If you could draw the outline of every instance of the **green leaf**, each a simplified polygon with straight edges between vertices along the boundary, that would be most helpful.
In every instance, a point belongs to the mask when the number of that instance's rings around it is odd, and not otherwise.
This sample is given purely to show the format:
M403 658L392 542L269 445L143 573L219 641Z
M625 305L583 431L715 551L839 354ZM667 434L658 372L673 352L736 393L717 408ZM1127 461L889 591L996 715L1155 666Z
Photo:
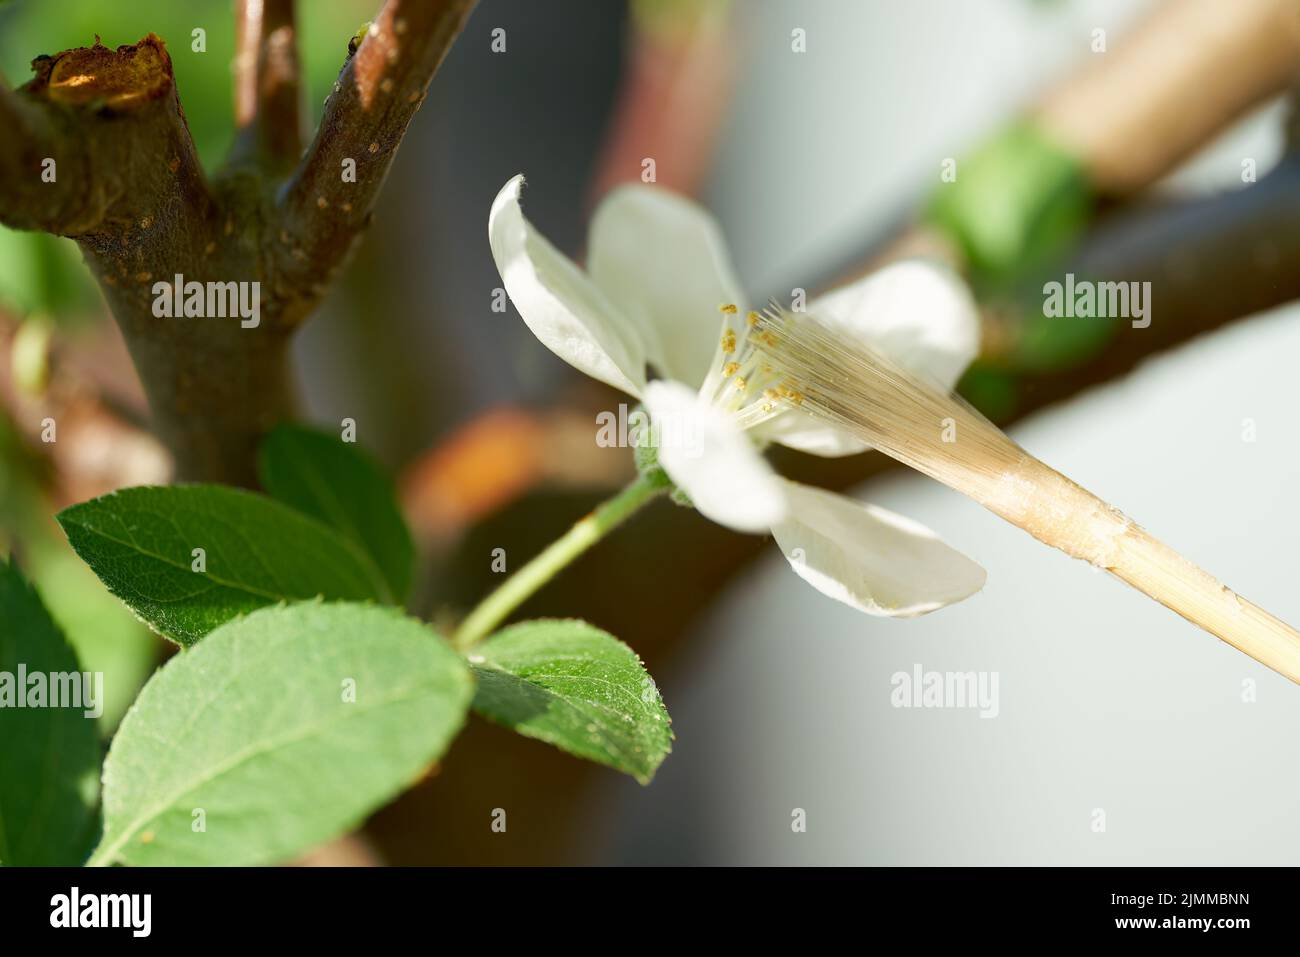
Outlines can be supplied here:
M92 707L82 698L75 707L53 707L52 686L68 692L72 686L54 677L79 673L78 660L33 590L10 561L0 560L0 864L20 866L74 866L85 860L97 831L96 807L100 756L98 725ZM41 675L46 688L43 707L17 706L34 704L32 675ZM97 689L76 683L77 694ZM102 704L102 682L94 704ZM19 685L20 666L26 680Z
M329 525L367 553L378 567L399 603L409 594L414 556L414 546L397 502L394 487L381 467L356 446L335 436L291 425L280 425L267 437L259 453L259 479L269 495Z
M977 279L999 284L1018 272L1039 267L1081 233L1089 219L1094 198L1081 160L1031 124L1020 121L992 135L972 154L961 159L956 180L940 184L923 216L929 224L946 231L961 247Z
M654 683L631 648L607 633L583 621L544 619L517 624L486 639L468 657L479 683L472 709L524 735L544 741L572 754L629 774L645 785L671 749L670 719Z
M388 590L373 563L356 547L321 524L280 503L252 493L216 485L129 488L68 508L57 516L74 549L116 595L157 632L187 647L233 617L276 602L313 598L390 600ZM195 549L202 548L205 571L195 571Z
M75 243L69 239L36 232L19 232L0 226L0 305L19 314L37 312L49 312L60 322L71 314L97 305L99 300Z
M113 731L158 663L163 649L156 636L104 587L90 568L75 555L52 523L48 540L24 542L26 567L32 581L44 599L49 614L70 644L83 670L104 673L103 713L99 721L101 739Z
M463 723L474 683L462 659L425 626L392 608L343 603L309 602L263 609L216 629L192 650L174 657L149 682L120 726L104 767L104 838L90 862L141 865L253 865L280 862L347 831L416 780L442 754Z

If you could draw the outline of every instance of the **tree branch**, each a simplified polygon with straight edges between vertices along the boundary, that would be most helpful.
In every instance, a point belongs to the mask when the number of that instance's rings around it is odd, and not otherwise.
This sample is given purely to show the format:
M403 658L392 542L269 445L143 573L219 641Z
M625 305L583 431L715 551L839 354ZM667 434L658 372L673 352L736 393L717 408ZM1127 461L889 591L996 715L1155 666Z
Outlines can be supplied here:
M39 228L80 239L97 238L100 248L130 247L136 256L178 241L194 215L209 215L214 204L177 98L170 59L161 40L152 33L137 44L110 49L97 42L93 47L70 50L32 62L36 77L8 100L38 148L56 161L52 177L43 177L41 163L5 194L6 198L32 196L61 210L45 214Z
M1295 76L1300 53L1300 7L1292 0L1240 0L1227 10L1220 0L1183 0L1157 4L1107 56L1089 58L1088 64L1047 95L1034 111L1034 124L1081 161L1094 188L1106 195L1128 195L1150 184L1252 107L1286 89Z
M1148 328L1129 328L1125 334L1143 342L1131 344L1136 355L1163 350L1240 317L1268 310L1300 298L1300 232L1295 225L1300 218L1300 157L1287 157L1254 185L1220 194L1135 211L1100 226L1066 261L1058 276L1066 272L1113 281L1150 282L1154 316ZM1041 284L1035 283L1030 304L1041 310Z
M25 124L15 147L0 148L0 169L16 173L0 187L0 220L13 227L42 229L76 238L99 281L130 350L154 414L156 430L176 455L178 477L248 485L254 483L254 452L261 433L294 411L287 361L288 329L280 303L265 302L256 328L245 328L236 317L159 317L154 314L155 284L183 276L186 282L262 282L266 200L257 185L237 176L210 188L197 157L177 95L170 59L161 40L152 34L139 43L111 50L98 43L34 61L35 78L17 93L5 92L0 120ZM41 178L43 153L56 161L54 182Z
M296 39L294 0L236 0L237 50L235 64L235 115L238 131L231 157L232 165L254 160L270 173L287 174L298 160L302 151L301 84Z
M291 333L317 302L366 222L400 140L439 64L473 8L473 0L390 0L344 69L312 148L276 202L276 188L299 157L299 81L292 0L240 0L236 101L240 129L230 163L209 184L199 163L177 95L171 63L161 39L151 34L137 44L111 50L101 44L36 59L34 80L17 92L0 83L0 124L10 135L0 149L0 223L70 236L79 242L120 326L153 411L156 430L175 455L178 478L254 485L256 447L266 430L295 412L288 353ZM179 283L206 291L209 305L188 316L154 314L157 306ZM213 285L253 298L256 316L234 316L223 307L212 316ZM343 177L342 159L355 158L356 177Z
M291 0L241 0L237 103L240 131L231 162L208 184L190 137L163 42L152 34L137 44L111 50L99 43L34 61L35 78L18 92L0 84L0 124L10 135L0 147L0 222L19 228L38 229L76 238L101 285L130 351L154 414L155 429L175 454L178 478L254 485L256 447L266 430L295 412L287 350L292 332L318 301L367 220L397 146L441 60L473 7L473 0L388 0L374 27L345 65L312 149L276 199L284 175L299 158L299 84ZM154 309L177 283L204 288L210 304L213 285L257 296L256 317L199 307L196 315L156 315ZM356 177L342 176L344 157L356 159Z
M319 287L339 268L366 224L408 124L424 99L429 83L474 7L475 0L387 0L376 21L342 70L314 140L283 194L280 207L283 230L275 252L278 277L285 283L276 294L314 301Z

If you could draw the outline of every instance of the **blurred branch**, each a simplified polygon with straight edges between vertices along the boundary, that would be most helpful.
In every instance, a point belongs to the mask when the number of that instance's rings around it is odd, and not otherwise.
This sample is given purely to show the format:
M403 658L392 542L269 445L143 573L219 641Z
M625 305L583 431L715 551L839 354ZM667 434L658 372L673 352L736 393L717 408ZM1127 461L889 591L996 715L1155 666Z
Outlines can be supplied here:
M285 293L315 300L317 289L338 269L366 224L408 124L424 100L429 83L473 9L476 0L387 0L362 42L344 66L313 141L286 188L278 210L282 225L281 242L273 248ZM345 174L350 164L355 175L351 182Z
M1108 199L1127 199L1162 176L1252 108L1283 92L1300 77L1300 4L1293 0L1244 0L1228 9L1218 0L1164 0L1110 50L1094 52L1085 67L1068 75L1029 112L985 139L956 162L915 219L907 216L898 234L883 243L875 242L838 266L837 277L854 279L892 259L916 250L939 257L980 284L1000 284L1078 241Z
M1151 298L1159 311L1148 329L1130 329L1134 336L1151 341L1133 345L1138 355L1161 350L1243 316L1254 314L1300 298L1300 172L1300 157L1291 155L1256 184L1216 196L1136 210L1099 226L1067 261L1065 270L1084 276L1151 283ZM1032 306L1041 310L1041 289Z
M596 420L594 411L589 414L570 408L548 410L502 407L489 410L410 463L401 475L402 505L417 539L427 549L446 549L470 526L541 484L558 487L612 488L626 483L635 474L630 457L618 450L600 449L592 443Z
M697 194L710 167L735 84L737 61L735 36L730 17L732 0L697 0L691 3L640 0L631 4L630 52L612 123L593 178L592 199L598 199L617 183L641 180L643 160L654 159L656 182L688 195Z
M238 131L231 159L232 163L257 161L269 172L288 172L298 160L302 151L301 82L296 36L294 0L236 0L235 119Z
M51 466L42 471L44 490L56 505L66 505L131 485L165 482L171 468L169 457L159 443L119 408L130 405L130 397L114 396L107 386L101 387L86 370L91 357L83 344L65 339L55 330L44 355L36 359L49 367L42 377L46 381L36 392L19 381L15 359L21 326L0 314L0 415L7 415L30 448ZM93 344L94 359L98 365L113 364L112 349L101 341ZM42 441L47 420L52 420L55 441Z
M1080 159L1094 188L1102 194L1129 194L1147 186L1252 107L1285 90L1300 70L1300 5L1294 0L1239 0L1227 6L1220 0L1167 0L1153 9L1121 42L1048 94L1032 115L1037 127Z

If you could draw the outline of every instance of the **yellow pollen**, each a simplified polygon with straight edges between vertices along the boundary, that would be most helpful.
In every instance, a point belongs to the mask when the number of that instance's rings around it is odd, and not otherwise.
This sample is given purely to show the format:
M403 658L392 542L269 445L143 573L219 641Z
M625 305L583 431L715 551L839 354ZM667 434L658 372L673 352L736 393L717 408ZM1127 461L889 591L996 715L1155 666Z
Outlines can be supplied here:
M730 377L736 374L740 368L740 364L734 361L730 361L725 364L722 371L725 377Z
M719 306L719 311L725 314L732 315L736 314L738 311L738 307L734 304L727 303L729 304L723 304Z
M742 392L747 388L746 381L743 377L738 376L735 380L735 386L737 391Z
M775 401L780 398L780 396L777 390L772 388L765 388L763 394L765 398L771 401Z
M724 333L721 339L721 347L724 353L729 354L735 351L736 345L736 338L735 334L732 330L728 329Z
M747 322L749 326L756 327L760 321L760 317L758 313L754 311L747 312Z

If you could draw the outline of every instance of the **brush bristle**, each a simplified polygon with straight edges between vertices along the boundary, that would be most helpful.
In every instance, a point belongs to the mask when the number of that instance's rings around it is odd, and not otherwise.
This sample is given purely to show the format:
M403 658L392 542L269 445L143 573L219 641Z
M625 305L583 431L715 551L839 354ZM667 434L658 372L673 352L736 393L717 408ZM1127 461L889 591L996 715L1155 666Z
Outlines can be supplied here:
M886 454L984 503L990 499L989 483L1003 484L1022 467L1026 454L989 421L960 398L867 345L840 332L811 315L786 311L772 304L752 324L748 334L753 345L783 375L799 409L848 432Z

